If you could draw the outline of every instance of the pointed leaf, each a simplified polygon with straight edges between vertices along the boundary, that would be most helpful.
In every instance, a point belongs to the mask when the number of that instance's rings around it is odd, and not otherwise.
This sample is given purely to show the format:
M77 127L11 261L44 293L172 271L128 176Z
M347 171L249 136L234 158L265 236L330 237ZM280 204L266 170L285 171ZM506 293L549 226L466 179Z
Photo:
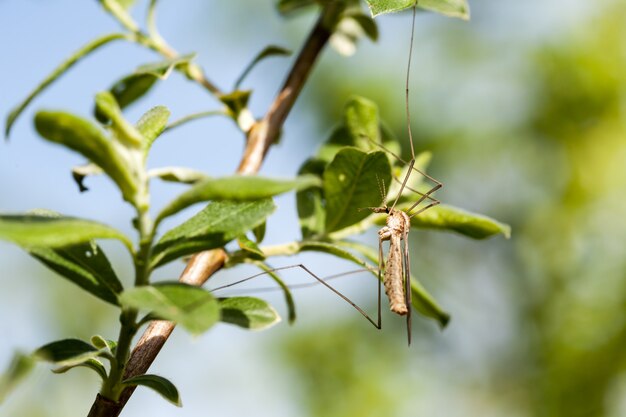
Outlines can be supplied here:
M163 81L168 78L172 71L176 68L187 65L195 58L196 54L192 52L192 54L183 55L157 62L143 65L136 69L135 74L149 74L155 76Z
M239 247L244 251L248 253L252 257L258 259L264 259L265 255L259 247L256 242L249 239L245 234L238 237L237 240Z
M148 93L159 78L152 74L130 74L117 81L109 90L119 105L120 109L124 109ZM99 122L104 123L108 123L109 119L105 114L99 111L97 107L94 110L94 115Z
M151 178L158 178L164 181L175 182L187 184L195 184L203 180L208 179L208 176L202 172L184 167L165 167L149 170L147 175Z
M255 120L247 107L248 102L251 94L251 90L237 90L227 94L222 94L218 96L219 100L227 107L227 113L244 132L246 132L254 125Z
M199 213L182 224L166 233L154 248L150 264L154 268L179 257L192 254L200 251L222 247L231 240L245 233L264 222L267 216L273 212L276 207L270 198L249 202L242 202L224 201L211 203Z
M353 139L355 146L362 150L380 150L373 144L382 142L379 127L378 106L372 101L361 97L355 96L349 100L344 109L344 123Z
M413 277L411 277L411 282L412 306L416 311L425 316L437 320L442 328L446 327L450 319L450 315L439 306L437 302L419 282Z
M28 249L29 253L48 267L70 281L99 298L114 305L118 305L117 296L123 289L122 285L112 268L106 256L101 248L93 242L89 242L55 249L44 247L33 247Z
M101 377L104 382L107 378L107 372L102 362L96 359L91 358L81 363L70 365L60 367L52 370L53 373L59 374L64 373L68 371L77 367L85 367L94 371Z
M166 217L174 214L196 203L211 200L215 201L226 200L245 201L256 200L273 196L292 190L300 190L320 185L319 178L309 175L300 176L293 179L283 179L255 176L237 175L201 181L179 196L164 208L157 217L157 222Z
M283 292L283 293L287 307L288 315L288 320L289 324L293 324L297 318L295 303L293 297L289 288L285 283L272 268L268 265L260 261L255 263L258 267L267 273L279 286Z
M326 169L324 173L324 193L326 200L326 233L342 229L360 221L370 215L369 207L378 207L381 203L380 184L384 184L387 189L391 179L391 168L385 154L379 151L368 153L363 152L355 148L345 148L338 153Z
M377 41L378 37L378 28L376 23L371 17L359 12L355 14L350 14L348 17L356 21L368 38L373 41Z
M212 111L207 111L195 113L185 116L173 122L166 127L163 131L168 131L175 128L192 121L202 118L219 115L226 116L230 116L230 110L214 110Z
M140 375L127 379L122 382L122 385L127 386L143 386L151 389L155 391L168 401L177 406L181 407L182 403L177 388L168 380L160 376L149 374L143 374L145 375Z
M54 363L63 366L73 366L84 362L89 359L97 357L100 351L90 344L79 339L64 339L47 344L41 347L34 352L34 356L38 359Z
M143 141L142 135L140 133L132 124L125 119L119 106L112 94L108 90L97 94L95 99L96 103L97 114L105 115L106 120L111 120L111 130L115 133L115 137L121 141L126 147L136 148L142 145Z
M117 185L126 201L133 203L137 190L137 186L128 166L128 162L116 151L111 142L104 136L103 132L90 122L86 120L68 113L41 111L35 115L35 126L40 135L47 140L67 147L81 154L103 169L107 174Z
M232 297L230 298L223 298L219 300L221 308L221 321L252 330L260 330L268 328L280 322L280 317L273 307L263 300L252 297Z
M315 5L318 2L315 0L279 0L277 7L279 13L283 15L287 15L307 7Z
M238 90L240 85L245 78L254 67L261 61L266 58L274 56L287 56L291 55L291 51L285 48L273 45L269 45L256 55L252 61L248 65L236 81L234 85L234 90Z
M499 234L503 234L506 238L510 238L510 226L506 225L486 216L472 213L452 206L444 205L438 205L419 214L411 218L411 227L435 229L450 230L475 239L484 239Z
M170 111L164 106L156 106L144 114L137 123L136 127L137 129L143 137L143 144L144 152L147 154L154 141L164 130L170 115Z
M21 353L15 353L7 370L0 377L0 405L12 390L30 373L34 366L35 362L34 358L30 355L25 355Z
M219 307L217 302L210 292L201 288L177 282L171 283L161 283L150 286L142 286L124 291L119 298L122 305L133 308L151 311L153 315L159 318L176 322L192 334L200 334L206 331L219 320Z
M23 215L0 215L0 239L7 240L27 249L38 247L57 248L88 242L94 239L106 239L111 238L118 239L128 247L132 249L132 244L127 237L117 230L103 224L91 221L68 217L51 217L47 215L27 214Z
M298 214L302 235L304 239L317 235L321 235L324 231L325 218L326 214L322 187L316 186L297 191L296 198ZM300 175L314 175L321 180L326 165L325 161L318 159L310 158L303 164L298 173Z
M121 33L113 33L95 39L87 44L77 51L69 58L60 65L37 86L22 102L12 109L7 118L5 128L5 135L7 138L14 123L18 117L28 105L31 101L81 59L102 46L107 44L112 41L120 39L128 39L129 35Z
M382 0L366 0L373 16L401 11L411 7L415 4L420 8L436 12L447 16L460 18L465 20L469 20L470 14L467 0Z

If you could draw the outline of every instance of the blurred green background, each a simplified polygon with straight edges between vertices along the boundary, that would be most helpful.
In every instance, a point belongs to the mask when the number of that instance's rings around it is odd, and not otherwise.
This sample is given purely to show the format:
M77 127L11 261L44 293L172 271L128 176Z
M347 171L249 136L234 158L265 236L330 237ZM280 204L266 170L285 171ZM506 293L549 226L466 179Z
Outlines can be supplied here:
M626 3L622 0L591 2L576 0L513 1L471 0L472 20L468 23L429 14L418 15L411 89L412 121L417 149L433 151L432 174L446 185L437 198L512 224L513 238L475 242L452 234L413 232L412 269L452 315L450 326L442 332L430 320L414 319L414 345L407 349L401 321L386 312L381 333L320 288L297 293L300 319L293 327L284 324L262 333L248 333L222 325L196 340L177 331L152 370L172 378L181 391L185 407L178 411L149 393L138 392L123 415L391 416L626 417L626 95ZM381 116L405 141L404 76L410 26L410 14L379 17L381 36L379 44L361 43L356 55L347 59L327 50L286 126L281 145L272 150L263 172L291 176L339 119L344 102L354 93L379 102ZM32 349L55 338L115 333L115 310L92 299L84 299L67 283L54 278L15 248L1 244L2 273L0 358L5 365L13 349ZM285 23L275 13L272 2L188 2L190 8L164 0L160 14L164 35L178 48L198 50L200 62L219 84L228 85L254 53L270 42L297 48L315 16L307 13ZM0 2L0 36L9 64L4 67L2 115L72 49L114 26L94 3L76 6L67 1ZM1 211L48 207L94 217L128 230L128 214L112 191L93 188L88 197L78 196L66 171L77 161L35 139L30 123L33 109L19 122L10 144L0 151ZM82 370L58 378L42 367L0 410L2 416L84 415L97 388L96 378ZM200 122L157 151L154 164L174 159L211 172L232 172L242 143L227 122ZM132 68L137 52L128 47L69 75L32 107L63 107L88 114L93 93L107 87L116 76ZM138 113L153 104L166 104L179 114L216 105L181 80L173 80L134 109ZM289 62L276 60L259 69L248 82L257 89L252 107L261 114L281 80ZM268 225L274 243L298 238L292 195L279 201L281 215ZM206 162L211 155L195 152L217 136L234 143L228 163ZM345 290L375 308L374 284L344 283ZM323 275L337 270L323 256L298 259ZM181 264L161 273L176 278ZM44 164L51 178L42 178L36 169ZM119 250L119 270L129 267ZM362 241L375 245L375 234L367 234ZM282 309L279 295L271 300ZM62 11L77 7L71 16ZM245 272L227 272L239 278Z

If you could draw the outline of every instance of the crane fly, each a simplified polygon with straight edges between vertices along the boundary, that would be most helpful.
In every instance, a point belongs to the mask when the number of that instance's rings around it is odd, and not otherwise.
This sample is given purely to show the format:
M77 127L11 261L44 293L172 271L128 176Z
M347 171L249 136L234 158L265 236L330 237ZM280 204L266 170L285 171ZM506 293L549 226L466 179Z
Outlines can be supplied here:
M402 181L392 176L399 186L396 196L391 206L387 205L387 197L383 182L381 185L382 203L380 207L369 207L374 213L386 214L386 225L378 231L378 297L377 320L373 319L359 306L325 281L364 270L351 271L324 278L320 278L308 268L302 264L281 267L268 270L230 284L213 289L215 291L230 287L263 275L269 274L283 270L299 268L316 280L313 284L322 284L344 300L354 308L378 329L382 329L381 312L381 282L384 283L386 294L389 300L391 311L406 318L408 344L411 344L411 279L408 237L412 218L441 202L432 195L444 185L434 178L415 167L416 158L411 127L409 103L409 91L410 71L415 28L416 3L413 7L413 16L405 88L405 107L407 123L407 130L411 153L411 160L407 163L383 145L367 138L373 144L393 156L408 167ZM421 192L411 187L408 183L413 171L435 184L425 192ZM396 207L406 189L420 196L406 211ZM389 248L386 261L384 257L383 244L389 240ZM292 287L307 287L311 284L300 284ZM263 288L259 290L272 290L269 288Z

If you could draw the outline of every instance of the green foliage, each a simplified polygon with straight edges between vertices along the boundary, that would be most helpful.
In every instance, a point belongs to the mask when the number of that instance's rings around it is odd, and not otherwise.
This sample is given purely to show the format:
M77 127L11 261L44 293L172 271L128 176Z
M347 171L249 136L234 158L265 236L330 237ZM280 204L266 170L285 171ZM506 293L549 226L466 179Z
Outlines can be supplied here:
M123 386L143 386L151 389L158 393L165 399L171 403L179 407L183 407L178 390L170 381L160 376L149 374L144 374L127 379L121 382Z
M150 264L153 268L164 264L174 259L201 251L222 247L227 243L265 221L266 217L274 211L275 205L270 198L250 202L220 201L213 202L208 205L200 212L180 225L168 231L156 244L152 253Z
M141 286L124 291L119 298L123 306L149 311L153 317L176 322L192 334L201 334L214 325L219 319L219 305L211 293L201 288L177 282L172 283L160 283L149 286Z
M398 12L414 6L439 13L447 16L460 18L465 20L469 20L469 6L467 0L382 0L366 0L374 17L383 14Z
M260 330L268 328L280 322L280 317L271 305L260 299L252 297L232 297L219 300L221 311L221 321L239 326L240 327L252 330Z
M27 355L20 353L15 353L7 370L0 377L0 404L2 404L4 400L11 391L30 373L35 363L34 359L31 355Z
M100 223L76 218L57 216L52 217L49 213L43 214L33 214L20 215L0 215L0 238L14 243L27 250L34 248L61 248L88 242L94 239L118 239L131 249L132 244L124 234L110 227Z
M457 208L445 205L439 205L412 218L411 223L412 227L445 230L450 230L475 239L484 239L501 233L506 238L510 237L510 227L486 216L468 212Z
M291 51L285 48L278 46L273 45L269 45L257 54L243 71L241 75L237 79L234 84L233 90L238 91L239 87L245 78L258 63L267 58L275 56L287 56L291 55Z

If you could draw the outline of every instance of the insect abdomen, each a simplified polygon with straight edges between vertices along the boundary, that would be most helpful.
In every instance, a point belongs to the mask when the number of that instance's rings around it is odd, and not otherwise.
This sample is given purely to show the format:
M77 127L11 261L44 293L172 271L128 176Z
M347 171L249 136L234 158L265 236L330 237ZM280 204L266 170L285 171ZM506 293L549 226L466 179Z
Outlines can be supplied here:
M399 315L407 315L407 309L404 292L402 260L400 245L400 238L391 237L392 240L397 239L397 242L391 242L387 263L385 267L384 284L386 293L389 299L391 311Z

